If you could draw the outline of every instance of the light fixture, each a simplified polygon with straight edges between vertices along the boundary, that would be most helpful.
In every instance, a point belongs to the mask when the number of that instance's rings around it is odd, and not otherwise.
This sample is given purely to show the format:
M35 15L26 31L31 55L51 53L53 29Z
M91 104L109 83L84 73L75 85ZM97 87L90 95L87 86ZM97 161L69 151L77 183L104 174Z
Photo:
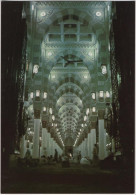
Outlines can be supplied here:
M53 122L52 125L53 127Z
M107 74L107 70L106 65L101 65L102 73L103 74Z
M92 93L92 99L94 99L95 101L96 97L95 93Z
M101 12L97 11L99 12L96 12L96 16L99 16L97 17L101 16Z
M87 108L86 111L86 115L90 114L89 113L89 108Z
M34 5L32 5L32 10L34 10Z
M107 90L106 92L106 97L109 98L110 96L110 94Z
M44 92L43 97L45 100L47 97L47 92Z
M46 111L46 107L43 107L43 111Z
M85 125L81 124L82 127Z
M48 52L47 55L50 56L52 55L52 52Z
M87 116L85 114L84 119L85 122L87 120Z
M86 122L85 125L86 126L87 126Z
M50 114L52 114L52 108L49 109Z
M99 92L99 97L102 98L103 98L104 94L104 92L102 91Z
M40 90L36 90L36 97L39 97L40 95Z
M80 133L82 131L80 128Z
M53 114L52 118L53 122L55 120L55 116Z
M31 99L33 99L33 92L31 92L30 95Z
M108 47L108 48L110 52L110 43Z
M92 56L92 52L89 52L88 55L91 56Z
M94 106L92 109L92 112L95 112L96 110L96 108Z
M34 65L33 69L33 73L37 74L38 73L39 65Z
M41 16L43 17L47 14L44 12L45 11L41 12Z

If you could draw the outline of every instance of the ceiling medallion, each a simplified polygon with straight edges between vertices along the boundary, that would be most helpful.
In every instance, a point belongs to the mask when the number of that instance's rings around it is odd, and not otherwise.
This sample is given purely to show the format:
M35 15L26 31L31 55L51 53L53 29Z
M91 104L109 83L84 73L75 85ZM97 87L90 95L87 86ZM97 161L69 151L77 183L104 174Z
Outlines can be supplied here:
M45 12L41 12L41 14L39 14L43 17L47 15L46 14Z
M101 16L101 12L96 12L96 16Z

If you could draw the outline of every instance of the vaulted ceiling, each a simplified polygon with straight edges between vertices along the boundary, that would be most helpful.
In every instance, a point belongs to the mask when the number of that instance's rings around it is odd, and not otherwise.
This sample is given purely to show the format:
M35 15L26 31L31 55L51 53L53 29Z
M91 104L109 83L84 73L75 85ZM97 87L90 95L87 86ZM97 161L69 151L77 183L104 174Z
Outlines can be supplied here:
M98 112L106 109L106 104L111 102L112 91L111 88L110 61L110 53L109 34L111 14L111 2L99 2L71 1L67 2L63 1L57 2L41 2L26 2L24 5L24 11L26 15L27 25L27 67L26 76L25 99L26 106L30 115L29 127L33 132L34 109L40 110L41 114L41 120L46 121L49 131L54 139L62 146L69 144L72 146L84 139L84 135L90 130L93 123L97 122ZM70 142L67 141L69 138Z

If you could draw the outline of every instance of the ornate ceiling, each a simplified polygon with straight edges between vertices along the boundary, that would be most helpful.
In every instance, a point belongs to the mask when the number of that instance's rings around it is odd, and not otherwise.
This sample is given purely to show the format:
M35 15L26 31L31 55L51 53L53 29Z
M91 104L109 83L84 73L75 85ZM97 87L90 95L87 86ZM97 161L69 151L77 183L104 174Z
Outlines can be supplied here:
M34 109L40 111L41 115L41 120L46 121L48 129L54 139L61 145L67 145L67 140L71 140L71 145L75 145L76 140L83 140L86 134L91 128L93 123L97 122L98 110L106 110L106 103L111 101L111 90L110 59L109 31L111 14L111 2L85 2L87 1L75 2L53 2L25 2L24 9L26 14L27 26L27 67L26 80L25 99L30 118L29 127L33 132ZM37 71L33 73L35 65L38 65ZM47 93L47 97L44 97L44 93Z

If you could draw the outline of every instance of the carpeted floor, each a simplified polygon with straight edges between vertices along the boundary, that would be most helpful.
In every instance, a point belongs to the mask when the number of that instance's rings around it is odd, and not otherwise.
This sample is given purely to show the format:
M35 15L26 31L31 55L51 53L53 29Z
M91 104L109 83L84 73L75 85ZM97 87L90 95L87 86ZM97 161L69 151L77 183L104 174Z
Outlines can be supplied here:
M133 193L133 182L130 174L128 174L124 171L116 170L102 170L99 168L93 168L89 166L72 165L68 168L62 168L60 164L55 165L45 165L40 167L36 167L32 168L33 167L13 167L9 169L9 170L2 174L2 188L1 192L4 193L53 193L58 194L56 193L62 194L76 193L74 194L82 193Z

